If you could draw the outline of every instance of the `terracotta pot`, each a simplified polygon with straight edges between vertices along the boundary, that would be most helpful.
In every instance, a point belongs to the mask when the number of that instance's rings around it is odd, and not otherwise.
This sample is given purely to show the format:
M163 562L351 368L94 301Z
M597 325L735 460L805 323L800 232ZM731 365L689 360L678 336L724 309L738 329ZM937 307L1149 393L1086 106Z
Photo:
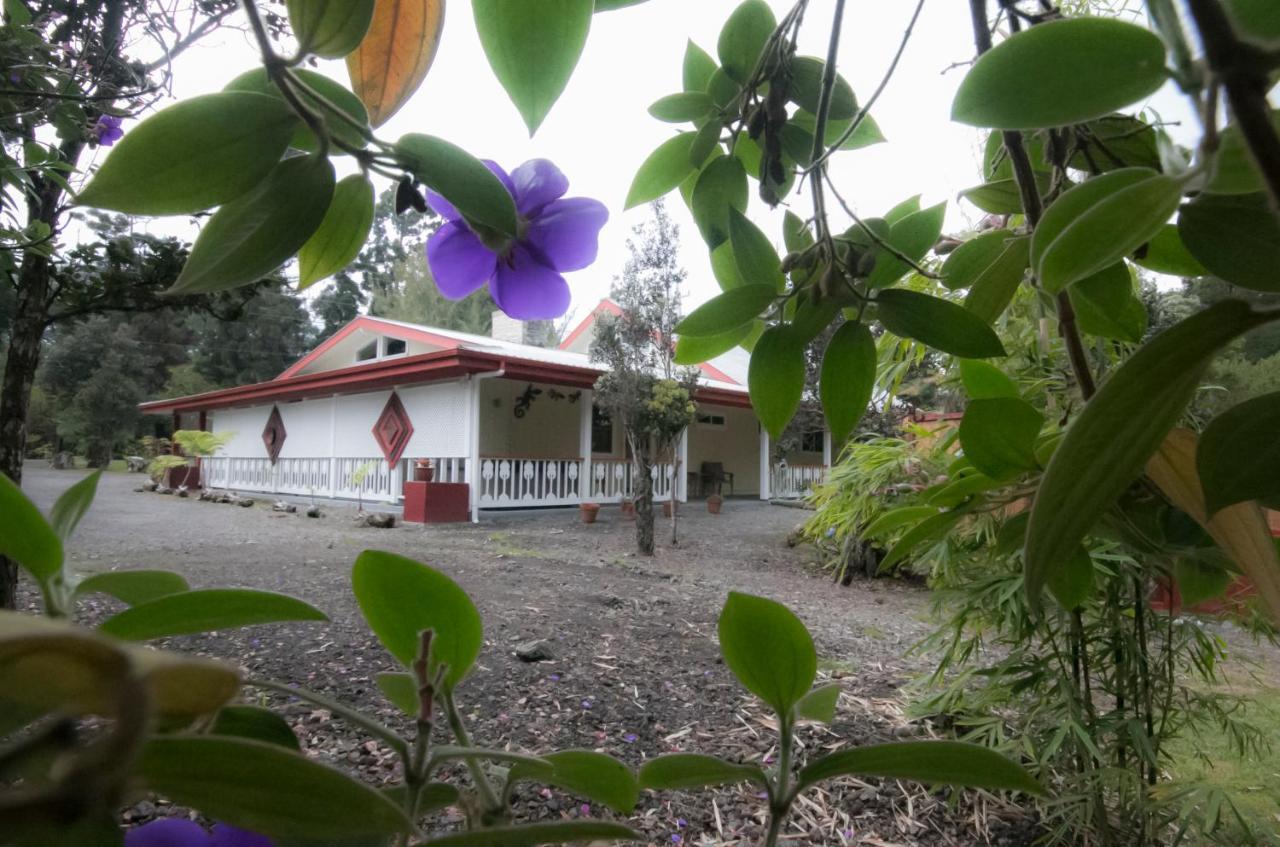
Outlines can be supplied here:
M625 520L634 521L636 518L636 507L633 500L623 499L620 503L620 514Z
M723 502L723 498L718 495L713 495L708 497L706 502L709 513L714 514L720 514Z
M668 518L672 517L672 501L668 500L663 500L663 513L664 517Z
M593 503L582 503L579 508L582 522L586 524L591 524L596 522L600 508L599 504Z
M423 482L429 482L433 481L434 473L434 468L431 460L415 460L414 467L414 481Z

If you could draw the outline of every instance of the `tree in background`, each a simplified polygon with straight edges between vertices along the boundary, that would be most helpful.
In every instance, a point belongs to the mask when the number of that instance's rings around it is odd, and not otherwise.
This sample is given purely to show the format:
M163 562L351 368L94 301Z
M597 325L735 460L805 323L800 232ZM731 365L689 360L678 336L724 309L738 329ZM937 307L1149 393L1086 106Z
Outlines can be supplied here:
M421 251L415 251L395 262L386 287L372 292L370 315L487 336L491 332L492 314L496 307L485 288L457 301L449 300L440 293L431 274L424 255Z
M676 539L676 511L674 506L682 469L676 464L675 445L697 412L692 397L697 384L697 370L677 367L674 362L674 328L681 318L680 286L688 275L678 263L679 231L659 201L652 204L653 219L636 226L627 244L631 254L620 277L615 280L611 293L622 314L600 320L590 351L591 357L608 368L595 384L595 401L623 430L634 462L633 490L637 517L637 548L642 555L654 555L654 533L652 469L665 459L672 463L673 474L671 484L673 543Z
M320 337L328 337L360 314L361 307L369 300L364 291L348 272L343 271L335 275L333 282L312 303L311 308L315 316L320 322L319 333Z
M190 320L194 335L192 364L195 372L218 388L267 381L274 378L309 350L315 338L315 329L303 300L293 293L282 279L262 288L257 296L246 305L239 321L223 321L208 315L194 315Z

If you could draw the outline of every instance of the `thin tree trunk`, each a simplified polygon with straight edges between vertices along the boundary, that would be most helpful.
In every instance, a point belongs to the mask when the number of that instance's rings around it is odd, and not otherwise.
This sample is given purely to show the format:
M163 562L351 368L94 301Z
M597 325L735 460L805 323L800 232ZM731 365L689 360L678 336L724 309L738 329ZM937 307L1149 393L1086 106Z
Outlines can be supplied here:
M654 522L651 473L651 463L646 451L637 451L634 459L637 472L635 485L636 535L638 553L647 556L654 556Z

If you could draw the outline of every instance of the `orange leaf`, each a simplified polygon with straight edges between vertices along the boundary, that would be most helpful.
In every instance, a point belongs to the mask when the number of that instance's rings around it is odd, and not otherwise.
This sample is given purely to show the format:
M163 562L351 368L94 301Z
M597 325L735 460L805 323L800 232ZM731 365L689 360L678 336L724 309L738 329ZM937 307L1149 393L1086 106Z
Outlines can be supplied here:
M1191 430L1176 428L1169 433L1156 453L1148 462L1146 468L1147 475L1173 503L1201 524L1218 545L1241 569L1251 580L1269 608L1274 620L1280 624L1280 556L1272 539L1267 521L1260 507L1253 501L1243 502L1221 509L1210 520L1206 515L1205 501L1195 462L1197 437Z
M371 24L359 47L346 57L353 90L366 106L372 127L377 127L389 120L407 101L423 81L436 54L443 25L445 0L377 0Z

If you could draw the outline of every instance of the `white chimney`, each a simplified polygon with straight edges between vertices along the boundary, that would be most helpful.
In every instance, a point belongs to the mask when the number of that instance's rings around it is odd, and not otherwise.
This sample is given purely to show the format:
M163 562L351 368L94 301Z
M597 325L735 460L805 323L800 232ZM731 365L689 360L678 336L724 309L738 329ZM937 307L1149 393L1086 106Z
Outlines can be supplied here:
M509 343L524 344L524 326L522 321L515 319L496 309L492 314L491 338Z

